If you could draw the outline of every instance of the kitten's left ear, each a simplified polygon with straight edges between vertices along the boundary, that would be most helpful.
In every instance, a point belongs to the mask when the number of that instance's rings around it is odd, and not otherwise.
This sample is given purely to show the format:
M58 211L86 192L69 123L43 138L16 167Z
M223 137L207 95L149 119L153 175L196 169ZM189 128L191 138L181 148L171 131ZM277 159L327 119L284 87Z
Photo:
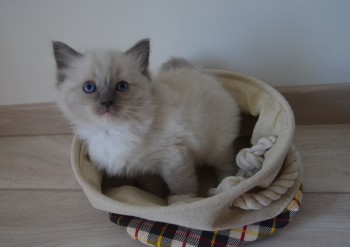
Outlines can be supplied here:
M148 67L149 65L150 44L150 40L148 39L143 39L138 42L128 50L124 53L127 55L130 55L136 58L138 61L142 74L143 74L148 77L149 77Z

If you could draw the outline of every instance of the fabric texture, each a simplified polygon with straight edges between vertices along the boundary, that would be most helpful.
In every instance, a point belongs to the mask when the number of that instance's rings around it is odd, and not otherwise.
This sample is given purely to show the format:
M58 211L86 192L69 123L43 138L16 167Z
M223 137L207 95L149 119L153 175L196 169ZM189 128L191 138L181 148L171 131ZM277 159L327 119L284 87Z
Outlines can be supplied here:
M299 211L302 199L302 188L300 187L293 200L283 212L277 216L271 219L249 225L245 225L241 227L232 229L213 231L203 231L176 225L152 221L136 217L119 215L111 213L110 216L110 220L118 225L125 227L127 232L132 238L150 246L163 247L198 247L232 247L241 246L247 243L253 242L257 240L271 236L291 222L291 221Z
M249 178L234 186L229 190L207 198L192 198L179 203L168 205L164 199L132 186L122 186L106 191L102 191L101 187L103 175L101 171L96 170L88 158L86 149L82 141L75 135L72 145L71 159L73 171L85 194L94 207L101 210L117 214L133 216L157 222L165 222L169 224L180 225L185 227L207 231L231 229L273 218L282 213L291 202L302 182L302 163L300 157L295 149L292 150L295 125L293 113L287 101L274 89L265 83L250 77L235 73L212 70L205 71L218 78L225 88L236 98L240 108L243 112L258 117L251 138L251 144L255 145L260 137L277 136L277 140L274 146L266 152L264 161L261 170ZM297 175L294 181L288 181L293 184L267 206L257 210L246 210L233 206L232 203L235 199L248 196L254 187L254 192L259 194L259 190L269 190L269 195L274 196L273 190L277 191L278 187L272 185L276 178L286 172L290 161L297 170ZM258 198L252 194L253 198Z

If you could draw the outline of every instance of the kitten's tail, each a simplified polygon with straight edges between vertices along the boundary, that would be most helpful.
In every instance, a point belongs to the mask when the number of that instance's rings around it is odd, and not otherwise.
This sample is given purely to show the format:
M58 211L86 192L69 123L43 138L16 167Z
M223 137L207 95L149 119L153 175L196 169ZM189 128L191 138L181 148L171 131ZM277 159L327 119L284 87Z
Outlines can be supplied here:
M165 72L173 69L190 68L194 68L194 66L187 60L183 58L177 57L171 57L169 60L162 64L161 69L160 67L160 72Z

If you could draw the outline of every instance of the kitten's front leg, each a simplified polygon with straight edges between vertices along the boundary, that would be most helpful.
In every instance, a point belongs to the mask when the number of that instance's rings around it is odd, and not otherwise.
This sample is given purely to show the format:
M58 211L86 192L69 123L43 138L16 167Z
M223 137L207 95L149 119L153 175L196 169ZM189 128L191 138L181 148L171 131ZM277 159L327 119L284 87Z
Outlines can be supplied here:
M168 159L163 166L161 170L161 174L168 186L170 191L170 195L168 197L168 203L170 204L189 198L196 196L198 188L198 183L195 171L195 166L193 160L188 153L181 152L177 152L177 153L168 157Z

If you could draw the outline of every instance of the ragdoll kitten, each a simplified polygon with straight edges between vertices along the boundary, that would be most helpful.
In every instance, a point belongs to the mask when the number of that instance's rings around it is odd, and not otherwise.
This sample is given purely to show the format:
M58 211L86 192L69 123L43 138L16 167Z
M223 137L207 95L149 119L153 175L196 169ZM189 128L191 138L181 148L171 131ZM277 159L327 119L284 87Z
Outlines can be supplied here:
M172 202L195 196L198 188L198 184L195 172L195 165L204 164L214 166L217 170L220 178L233 174L233 141L238 134L239 111L236 102L214 77L194 67L186 60L174 58L163 64L158 75L151 76L148 69L150 45L148 39L140 41L125 52L109 50L90 50L80 54L62 42L53 42L54 55L56 59L59 97L59 107L75 127L76 134L85 141L89 155L94 165L110 175L136 176L145 173L159 174L168 185L170 192L169 201Z

